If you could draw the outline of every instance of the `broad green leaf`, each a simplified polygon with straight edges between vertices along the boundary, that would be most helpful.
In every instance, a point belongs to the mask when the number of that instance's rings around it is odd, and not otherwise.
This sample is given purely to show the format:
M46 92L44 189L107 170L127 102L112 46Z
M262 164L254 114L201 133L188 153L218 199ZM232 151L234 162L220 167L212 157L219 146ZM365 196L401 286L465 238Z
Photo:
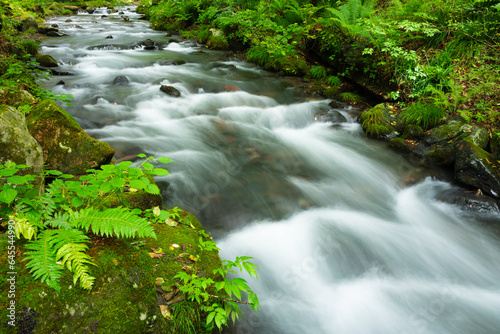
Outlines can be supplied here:
M0 202L6 203L9 204L13 202L17 195L17 191L14 189L5 189L1 191L0 192Z
M115 177L108 182L115 188L120 188L124 186L126 182L125 181L124 179Z
M81 206L83 203L82 199L81 199L78 197L73 197L71 200L71 202L72 206L77 208Z
M158 186L154 184L148 184L147 187L146 191L151 194L159 194L160 192L160 190Z
M160 157L159 156L158 161L165 164L171 162L172 162L172 160L168 158L164 157Z
M105 182L101 184L99 188L103 193L107 193L113 190L113 186L109 183L107 182Z
M146 170L153 170L154 166L155 165L150 164L152 163L144 162L142 165L142 167Z
M15 185L21 185L27 183L27 178L24 176L19 176L15 175L15 176L8 177L7 182L8 182Z
M133 188L141 190L145 188L147 186L143 181L139 180L131 180L130 183L129 182L131 188Z
M165 169L161 168L156 168L152 170L153 174L158 176L162 176L169 175L169 171Z

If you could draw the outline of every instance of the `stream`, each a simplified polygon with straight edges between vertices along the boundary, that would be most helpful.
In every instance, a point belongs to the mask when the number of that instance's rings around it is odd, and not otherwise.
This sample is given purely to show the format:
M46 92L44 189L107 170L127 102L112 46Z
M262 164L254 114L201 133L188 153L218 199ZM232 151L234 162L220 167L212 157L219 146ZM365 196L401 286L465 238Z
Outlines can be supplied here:
M245 310L243 318L224 333L307 334L413 334L417 333L488 334L500 333L500 241L491 226L500 222L499 212L485 210L467 211L448 199L459 190L444 172L423 170L387 148L385 144L367 139L353 117L356 111L350 107L337 109L330 107L329 100L312 100L302 95L300 83L297 79L279 77L258 67L227 56L225 52L209 50L197 43L150 29L149 23L124 7L124 15L102 9L69 17L49 18L47 24L57 24L66 37L43 38L43 53L52 55L60 64L58 71L69 72L74 76L56 76L41 84L59 94L73 94L72 106L63 106L91 136L111 144L120 160L139 153L168 157L174 161L165 166L172 174L157 178L167 207L180 207L194 213L219 244L221 258L232 259L243 255L252 256L258 268L259 280L245 277L260 299L261 308L258 314ZM171 97L158 89L161 85L173 86L181 93L180 97ZM148 51L140 42L149 39L156 41L156 48ZM343 116L348 122L336 123Z

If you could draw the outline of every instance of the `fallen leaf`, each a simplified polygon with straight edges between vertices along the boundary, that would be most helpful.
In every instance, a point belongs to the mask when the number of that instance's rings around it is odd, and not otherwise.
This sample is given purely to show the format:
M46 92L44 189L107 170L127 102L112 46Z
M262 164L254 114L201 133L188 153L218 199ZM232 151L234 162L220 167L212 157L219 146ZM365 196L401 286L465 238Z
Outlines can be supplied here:
M158 278L156 278L155 285L158 286L162 286L163 282L164 284L164 279L160 277Z
M153 208L153 214L156 216L160 216L161 211L159 207L160 206L157 206Z
M151 250L155 253L161 253L164 251L160 248L162 247L157 248L151 247Z
M112 261L116 267L118 264L118 260L114 258Z
M166 255L165 253L148 253L148 255L152 258L160 258Z
M180 246L177 244L172 244L171 246L175 248L179 248Z
M175 247L171 246L170 245L169 250L173 251L175 249L173 248Z
M177 222L170 218L169 218L165 220L166 224L172 227L174 227L178 225L178 222Z
M171 319L172 317L170 312L168 308L168 306L164 305L159 305L162 316L167 319Z

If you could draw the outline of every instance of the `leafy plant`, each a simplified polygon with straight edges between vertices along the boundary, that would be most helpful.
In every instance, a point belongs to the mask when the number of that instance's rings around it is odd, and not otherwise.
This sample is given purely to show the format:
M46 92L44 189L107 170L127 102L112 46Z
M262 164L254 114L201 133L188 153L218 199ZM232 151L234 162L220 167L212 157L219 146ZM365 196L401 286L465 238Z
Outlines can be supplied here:
M418 125L424 129L428 129L434 127L440 120L444 118L447 113L445 109L440 107L433 103L417 102L406 107L400 114L402 121L406 123Z
M64 174L58 171L48 171L47 176L56 177L40 195L33 182L37 176L31 175L18 175L19 171L27 166L10 163L0 166L0 181L3 185L0 192L0 214L8 217L15 222L17 236L27 239L27 266L35 277L56 290L60 289L58 281L62 274L64 267L73 273L74 282L80 281L80 286L86 289L91 289L94 279L90 274L90 265L93 265L92 259L86 254L88 237L86 233L119 238L129 238L134 236L155 238L155 233L148 220L138 215L141 213L126 207L106 208L106 195L112 193L119 197L126 191L136 191L141 190L153 194L159 194L159 188L150 182L146 175L166 175L169 171L156 167L148 161L154 157L150 157L139 167L132 167L132 162L122 162L117 165L103 165L100 170L88 170L89 174L82 176L76 181L72 175ZM165 158L158 158L160 162L170 162Z

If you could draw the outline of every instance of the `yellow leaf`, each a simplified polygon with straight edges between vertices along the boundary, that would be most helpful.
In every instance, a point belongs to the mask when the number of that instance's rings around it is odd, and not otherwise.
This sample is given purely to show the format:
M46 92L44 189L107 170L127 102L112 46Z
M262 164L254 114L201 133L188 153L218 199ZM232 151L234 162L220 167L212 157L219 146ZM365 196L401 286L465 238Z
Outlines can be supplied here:
M160 206L157 206L153 208L153 214L156 216L160 216L161 211L159 207Z
M167 305L159 305L161 312L162 316L167 319L171 319L172 317Z
M114 258L112 261L116 267L118 264L118 260Z

